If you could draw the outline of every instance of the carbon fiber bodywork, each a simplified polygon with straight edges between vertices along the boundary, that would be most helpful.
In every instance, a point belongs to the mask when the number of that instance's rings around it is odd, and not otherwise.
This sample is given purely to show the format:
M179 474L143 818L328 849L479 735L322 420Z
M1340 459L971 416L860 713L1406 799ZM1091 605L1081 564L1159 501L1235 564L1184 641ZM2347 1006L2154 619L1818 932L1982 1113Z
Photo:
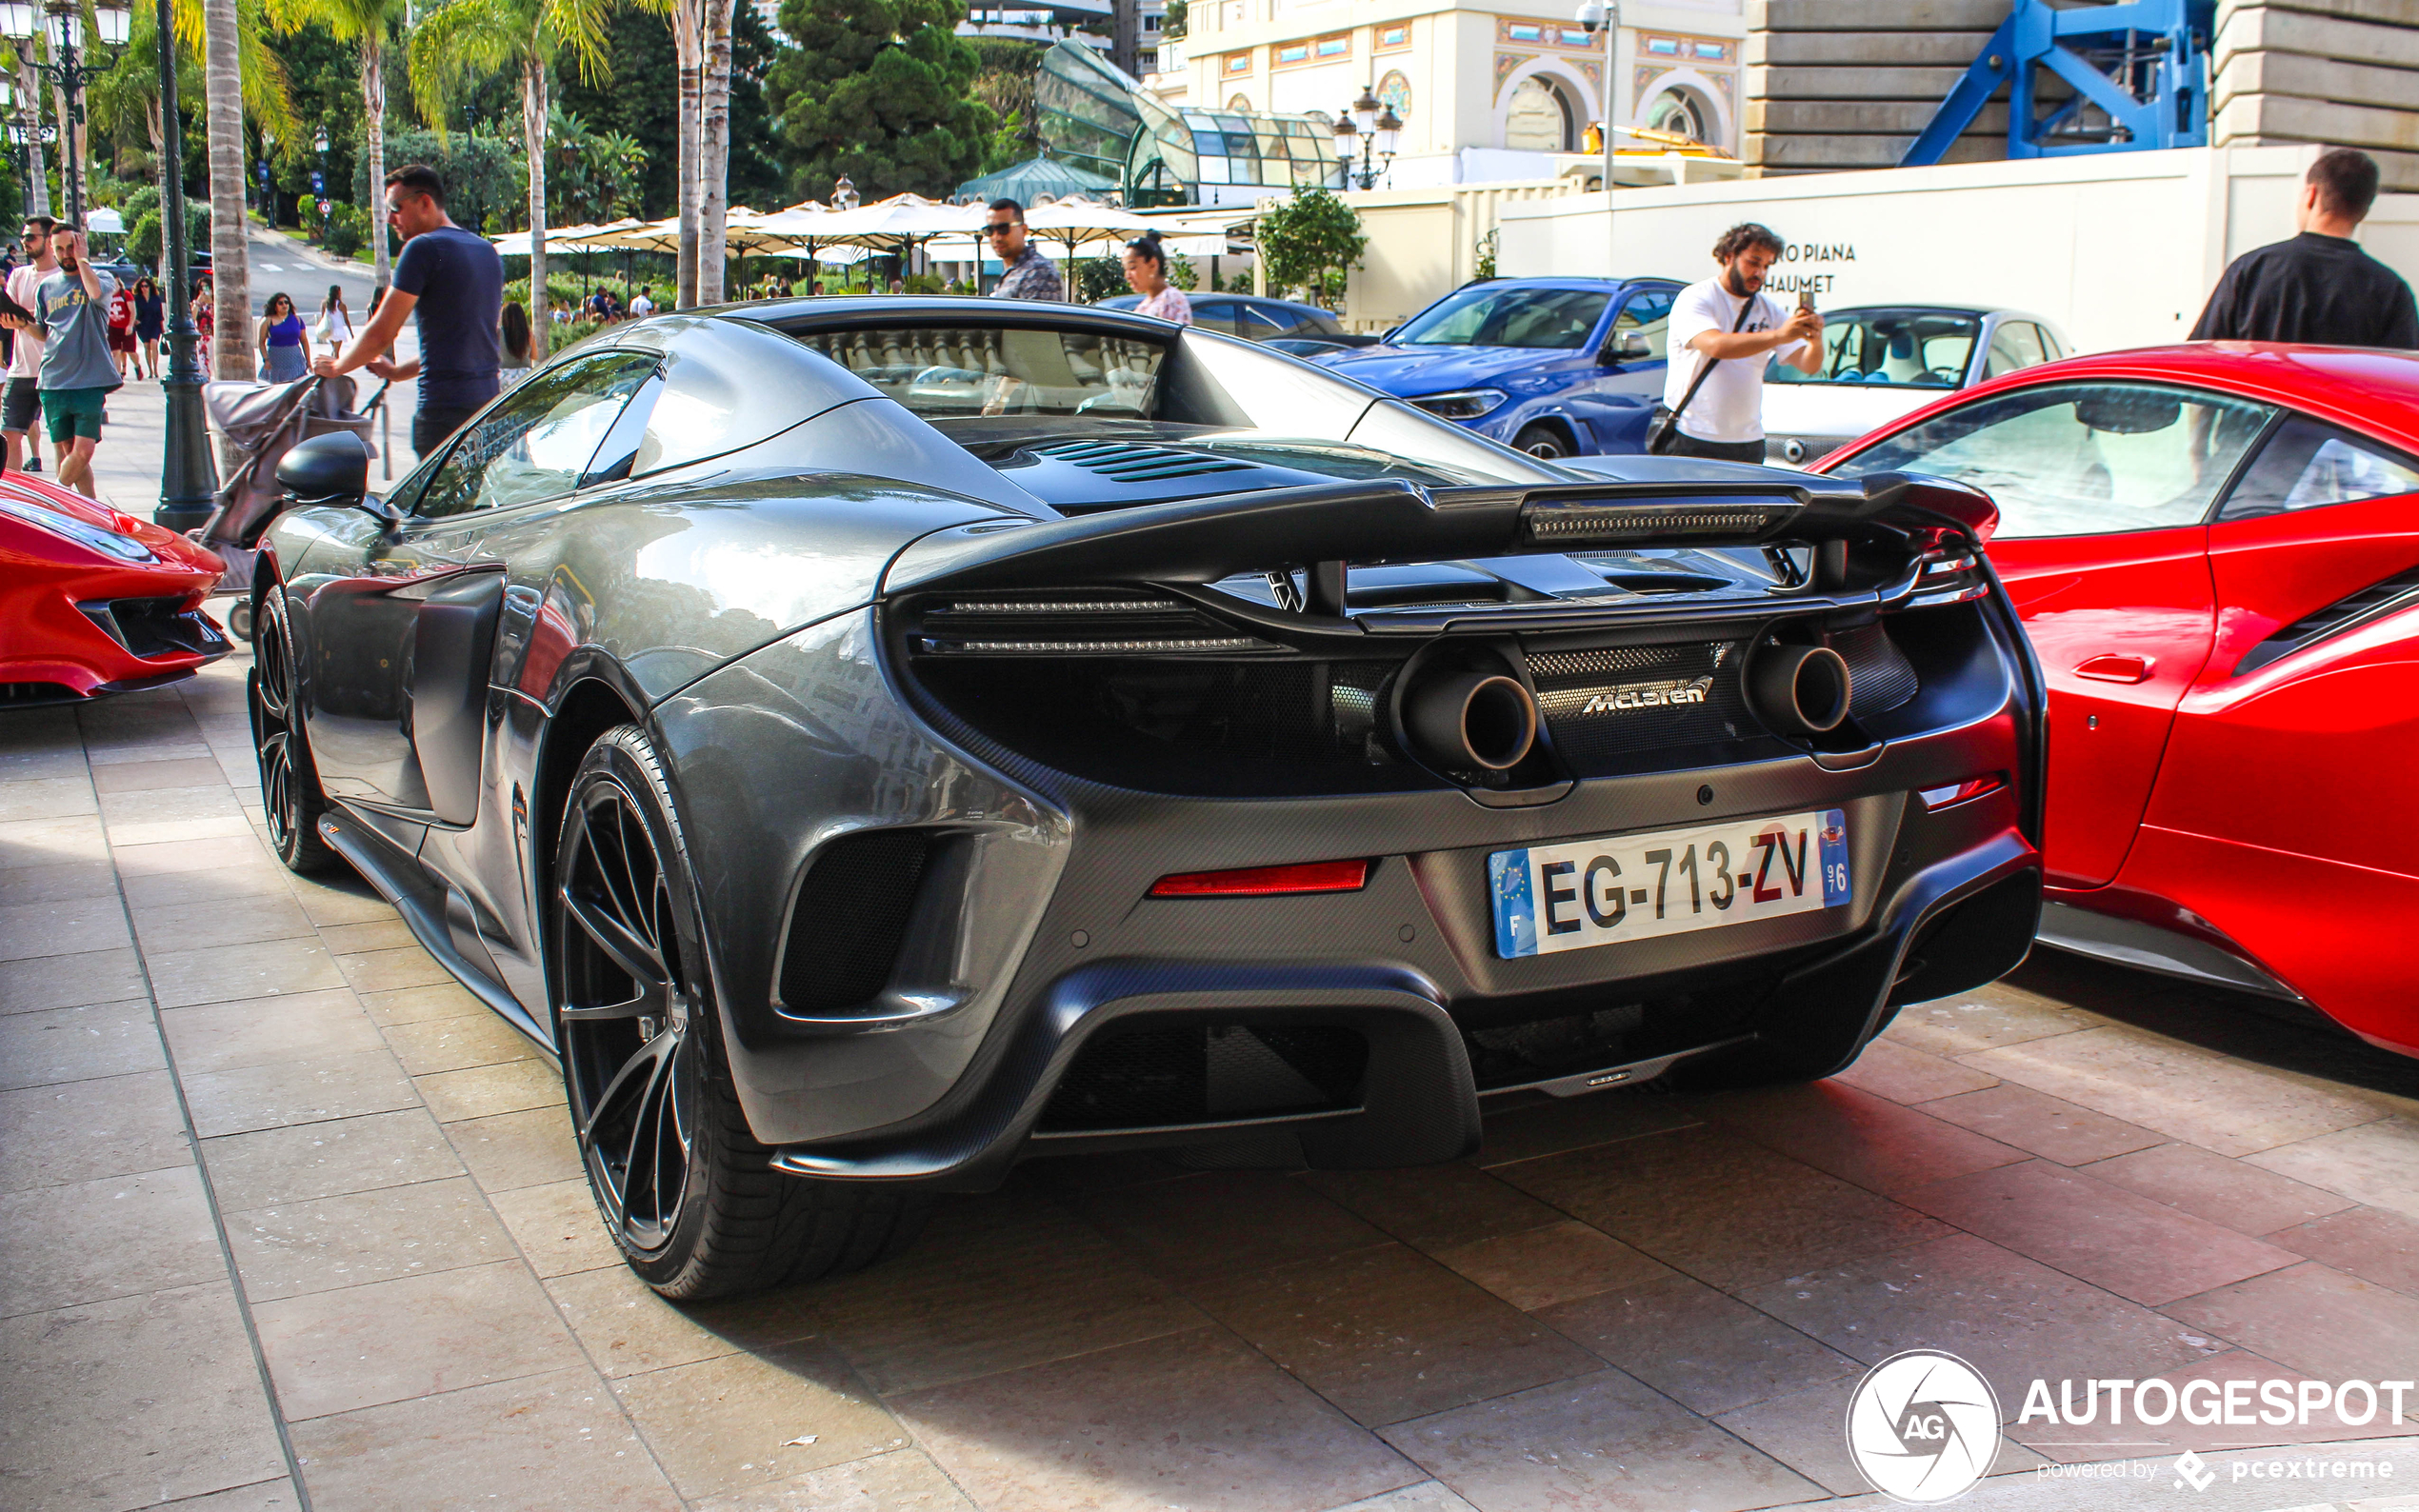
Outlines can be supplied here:
M1249 344L1080 308L858 300L758 307L643 323L558 360L513 393L604 354L654 353L660 367L598 446L601 464L624 434L644 463L590 472L558 496L431 517L409 511L446 487L443 453L392 491L400 523L367 508L297 508L268 536L258 592L286 596L309 737L332 810L322 826L458 977L543 1045L555 1038L544 905L567 772L604 729L636 722L660 748L699 888L721 1037L750 1130L798 1175L985 1187L1023 1155L1115 1144L1208 1144L1276 1138L1316 1164L1445 1161L1473 1147L1486 1094L1617 1084L1694 1054L1837 1026L1850 1058L1898 1002L1987 982L2022 959L2038 911L2041 680L1971 535L1988 506L1960 490L1640 458L1552 468ZM1487 857L1505 848L1833 808L1846 815L1851 896L1835 907L1558 954L1497 955ZM1131 416L920 417L904 403L941 380L886 373L879 342L841 337L883 325L940 328L960 353L971 325L1084 343L1160 343L1154 406ZM1468 770L1420 745L1405 710L1440 676L1509 677L1543 710L1538 740L1500 769ZM1837 732L1795 737L1759 712L1752 669L1787 647L1829 647L1858 689ZM1162 877L1340 860L1369 864L1359 887L1280 897L1152 897Z

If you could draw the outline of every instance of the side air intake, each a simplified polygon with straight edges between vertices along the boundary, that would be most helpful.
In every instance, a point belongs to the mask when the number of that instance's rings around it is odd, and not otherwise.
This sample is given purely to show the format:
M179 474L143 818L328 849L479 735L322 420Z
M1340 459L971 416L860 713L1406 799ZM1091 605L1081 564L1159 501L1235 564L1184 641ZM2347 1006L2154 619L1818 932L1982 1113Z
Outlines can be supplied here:
M825 846L813 858L793 904L778 976L780 1002L784 1011L800 1016L833 1016L863 1008L881 993L890 981L930 854L931 836L923 830L887 829L848 834Z
M2371 585L2284 627L2254 647L2237 663L2232 675L2239 677L2309 646L2349 630L2376 618L2419 602L2419 566Z

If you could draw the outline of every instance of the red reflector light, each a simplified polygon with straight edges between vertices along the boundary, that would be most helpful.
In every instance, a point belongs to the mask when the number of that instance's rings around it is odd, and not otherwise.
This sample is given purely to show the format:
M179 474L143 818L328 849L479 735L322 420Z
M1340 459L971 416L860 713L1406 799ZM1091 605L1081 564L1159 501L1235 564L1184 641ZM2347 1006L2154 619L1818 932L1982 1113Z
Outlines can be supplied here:
M1969 801L1998 790L2005 786L2002 776L1994 774L1949 786L1920 790L1919 794L1928 810L1936 810Z
M1152 897L1249 897L1357 891L1367 884L1370 864L1366 858L1283 865L1166 875L1150 889Z

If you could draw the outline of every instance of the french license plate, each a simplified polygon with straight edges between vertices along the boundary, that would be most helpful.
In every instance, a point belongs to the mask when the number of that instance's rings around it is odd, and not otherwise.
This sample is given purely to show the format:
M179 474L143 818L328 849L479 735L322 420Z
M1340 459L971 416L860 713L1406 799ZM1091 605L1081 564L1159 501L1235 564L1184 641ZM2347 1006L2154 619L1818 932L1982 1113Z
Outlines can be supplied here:
M1675 934L1843 905L1851 899L1851 885L1844 809L1832 809L1692 828L1611 836L1492 853L1489 861L1498 955L1515 958Z

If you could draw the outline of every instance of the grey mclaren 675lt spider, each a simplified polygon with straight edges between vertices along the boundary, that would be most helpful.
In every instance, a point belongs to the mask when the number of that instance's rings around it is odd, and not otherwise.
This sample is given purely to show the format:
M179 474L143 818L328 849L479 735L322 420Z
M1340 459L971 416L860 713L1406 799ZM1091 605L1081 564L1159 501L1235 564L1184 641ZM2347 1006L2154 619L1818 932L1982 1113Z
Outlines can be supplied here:
M251 706L270 830L290 868L357 867L464 985L555 1058L600 1216L634 1270L668 1297L722 1296L863 1265L904 1244L936 1195L994 1187L1020 1159L1118 1148L1172 1147L1190 1164L1359 1167L1446 1163L1476 1149L1490 1102L1668 1080L1697 1086L1816 1078L1845 1067L1902 1004L1974 987L2022 960L2039 915L2044 686L1983 549L1996 514L1985 494L1909 474L1852 480L1646 456L1545 463L1266 347L1110 310L961 299L860 298L735 306L617 326L525 378L383 495L350 434L297 446L277 471L289 502L260 544Z

